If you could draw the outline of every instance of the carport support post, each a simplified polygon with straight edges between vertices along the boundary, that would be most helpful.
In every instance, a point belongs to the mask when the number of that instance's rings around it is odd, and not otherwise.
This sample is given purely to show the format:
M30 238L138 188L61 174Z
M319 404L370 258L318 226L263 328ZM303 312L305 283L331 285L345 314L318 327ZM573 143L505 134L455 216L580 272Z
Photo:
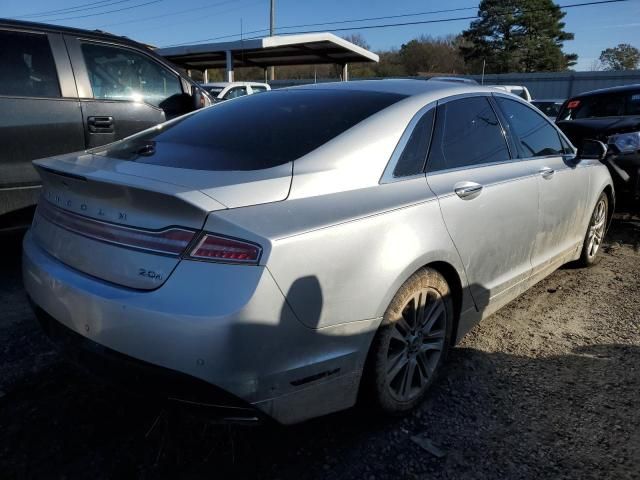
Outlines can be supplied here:
M205 68L203 71L203 83L207 83L209 82L208 69Z
M348 65L347 63L346 63L342 65L342 81L347 81L349 80Z
M231 51L229 50L225 51L226 57L226 81L229 82L234 82L234 73L233 56Z

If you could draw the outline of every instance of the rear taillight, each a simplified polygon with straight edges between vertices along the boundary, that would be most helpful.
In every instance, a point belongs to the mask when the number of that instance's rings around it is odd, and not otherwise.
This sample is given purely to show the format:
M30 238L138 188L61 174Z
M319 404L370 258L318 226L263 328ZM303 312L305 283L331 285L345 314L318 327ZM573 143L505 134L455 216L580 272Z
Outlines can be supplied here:
M261 252L261 247L252 243L211 234L204 234L190 253L190 257L203 260L231 263L258 264Z
M159 231L154 231L135 228L105 222L82 216L54 206L44 199L38 203L37 213L51 223L70 231L93 239L126 247L168 255L177 256L183 253L197 232L180 228L170 228Z

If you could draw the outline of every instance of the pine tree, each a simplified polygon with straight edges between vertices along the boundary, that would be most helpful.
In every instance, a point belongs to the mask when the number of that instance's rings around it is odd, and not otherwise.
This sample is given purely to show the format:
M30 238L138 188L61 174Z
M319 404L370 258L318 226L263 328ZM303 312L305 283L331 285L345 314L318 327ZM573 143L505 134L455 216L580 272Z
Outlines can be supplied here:
M472 22L469 29L463 32L464 43L461 50L467 64L477 71L485 60L487 73L551 71L565 70L576 63L577 55L564 53L562 49L564 41L573 39L573 34L564 31L565 25L561 20L566 14L551 0L481 0L478 13L479 19Z

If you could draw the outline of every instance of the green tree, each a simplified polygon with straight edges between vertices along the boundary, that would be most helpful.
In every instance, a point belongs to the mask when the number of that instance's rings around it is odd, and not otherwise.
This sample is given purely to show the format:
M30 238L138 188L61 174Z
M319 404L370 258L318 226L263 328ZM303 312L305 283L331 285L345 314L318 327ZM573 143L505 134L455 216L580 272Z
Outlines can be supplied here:
M449 36L436 38L424 35L420 37L402 45L399 53L401 61L408 75L417 75L427 73L461 73L465 71L465 62L461 55L457 44L458 40L456 36Z
M637 48L629 44L619 44L618 46L606 49L601 52L599 59L605 70L630 70L637 69L640 65L640 50Z
M564 31L565 23L561 21L566 14L551 0L481 0L478 13L479 19L472 22L469 29L463 32L464 43L460 47L463 57L472 70L479 71L486 60L486 72L494 73L548 71L558 71L565 70L576 63L577 55L564 53L562 49L564 41L573 39L573 34Z

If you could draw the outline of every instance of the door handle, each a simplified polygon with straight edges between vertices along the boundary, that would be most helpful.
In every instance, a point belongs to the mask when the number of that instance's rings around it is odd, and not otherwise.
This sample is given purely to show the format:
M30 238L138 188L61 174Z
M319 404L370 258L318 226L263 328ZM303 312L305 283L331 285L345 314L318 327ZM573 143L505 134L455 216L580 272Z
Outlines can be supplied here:
M88 129L92 133L110 133L114 132L114 121L112 116L92 116L87 118Z
M544 167L539 170L540 175L544 178L550 178L554 175L555 171L555 170L549 167Z
M479 195L483 188L483 185L473 182L458 182L454 187L454 192L461 198L466 199L470 199L474 198Z

